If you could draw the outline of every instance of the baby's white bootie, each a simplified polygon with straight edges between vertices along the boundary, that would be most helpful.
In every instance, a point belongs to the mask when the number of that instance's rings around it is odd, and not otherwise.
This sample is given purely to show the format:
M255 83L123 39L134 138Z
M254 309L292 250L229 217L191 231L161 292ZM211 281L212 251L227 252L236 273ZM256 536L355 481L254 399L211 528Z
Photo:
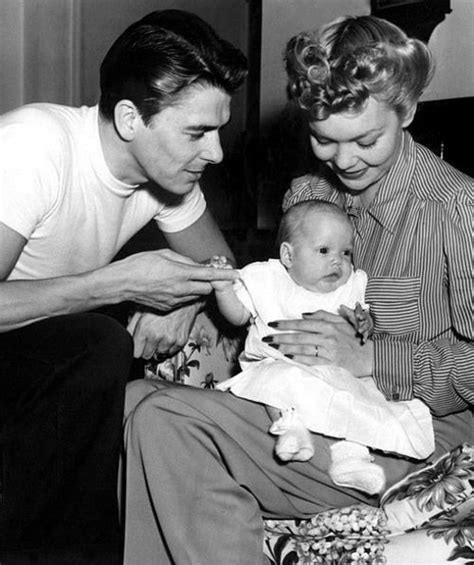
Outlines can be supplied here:
M296 413L293 407L282 412L280 418L273 423L269 430L270 433L278 436L275 447L275 452L278 458L283 461L308 461L314 454L314 450L310 432Z
M380 493L383 489L385 485L385 474L383 468L373 462L374 460L367 447L356 443L344 440L334 443L331 447L332 463L329 470L330 477L336 485L352 488L374 495Z

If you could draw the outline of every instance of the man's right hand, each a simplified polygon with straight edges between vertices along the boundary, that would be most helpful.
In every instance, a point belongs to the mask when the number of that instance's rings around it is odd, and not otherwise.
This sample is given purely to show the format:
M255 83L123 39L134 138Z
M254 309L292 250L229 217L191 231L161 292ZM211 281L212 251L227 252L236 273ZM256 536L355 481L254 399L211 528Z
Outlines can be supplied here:
M233 280L239 277L238 270L214 269L197 263L168 249L140 253L87 272L50 278L34 279L6 280L27 241L21 235L0 223L0 247L2 251L0 255L0 332L8 331L40 319L53 316L93 310L100 307L125 301L133 301L164 312L193 301L211 293L213 282L221 280Z
M167 249L138 253L113 264L115 269L120 269L117 273L119 277L126 277L125 285L129 295L126 299L163 311L167 311L211 293L213 289L212 284L218 281L232 281L239 278L238 270L231 269L217 269L201 265L186 257Z

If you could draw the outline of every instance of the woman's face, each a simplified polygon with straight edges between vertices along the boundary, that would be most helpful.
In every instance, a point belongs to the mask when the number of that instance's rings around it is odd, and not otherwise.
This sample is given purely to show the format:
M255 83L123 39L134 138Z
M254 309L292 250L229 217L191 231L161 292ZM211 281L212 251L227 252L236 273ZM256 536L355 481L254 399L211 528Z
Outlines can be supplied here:
M371 187L377 187L392 166L397 157L402 137L402 130L412 121L413 111L404 121L385 102L380 102L370 97L364 109L358 113L344 112L330 115L326 120L310 122L310 135L312 149L316 157L327 164L334 172L349 191L356 193L362 192Z

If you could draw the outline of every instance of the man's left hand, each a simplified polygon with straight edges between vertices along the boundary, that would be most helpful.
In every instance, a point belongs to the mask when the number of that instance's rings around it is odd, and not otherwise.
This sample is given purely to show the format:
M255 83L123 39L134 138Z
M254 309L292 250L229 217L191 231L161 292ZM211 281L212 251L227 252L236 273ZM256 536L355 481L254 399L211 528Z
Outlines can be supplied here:
M128 332L132 335L134 343L134 358L140 358L149 359L156 353L163 356L170 357L182 349L187 342L196 317L200 310L200 305L192 304L167 313L161 313L149 311L137 311L131 316L127 328Z

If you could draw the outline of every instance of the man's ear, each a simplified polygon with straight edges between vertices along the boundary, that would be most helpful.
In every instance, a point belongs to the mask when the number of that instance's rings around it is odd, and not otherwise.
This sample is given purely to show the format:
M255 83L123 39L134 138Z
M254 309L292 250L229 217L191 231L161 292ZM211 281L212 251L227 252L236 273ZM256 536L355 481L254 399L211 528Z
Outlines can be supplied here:
M402 122L402 126L403 128L407 128L412 122L414 118L417 109L417 105L415 102L409 109L405 115L405 116Z
M132 141L135 137L138 127L142 120L137 108L134 103L128 100L121 100L115 105L114 112L114 122L116 130L120 137L125 141Z
M288 242L283 242L280 246L280 259L281 263L287 268L290 268L292 264L293 256L293 252L292 245Z

